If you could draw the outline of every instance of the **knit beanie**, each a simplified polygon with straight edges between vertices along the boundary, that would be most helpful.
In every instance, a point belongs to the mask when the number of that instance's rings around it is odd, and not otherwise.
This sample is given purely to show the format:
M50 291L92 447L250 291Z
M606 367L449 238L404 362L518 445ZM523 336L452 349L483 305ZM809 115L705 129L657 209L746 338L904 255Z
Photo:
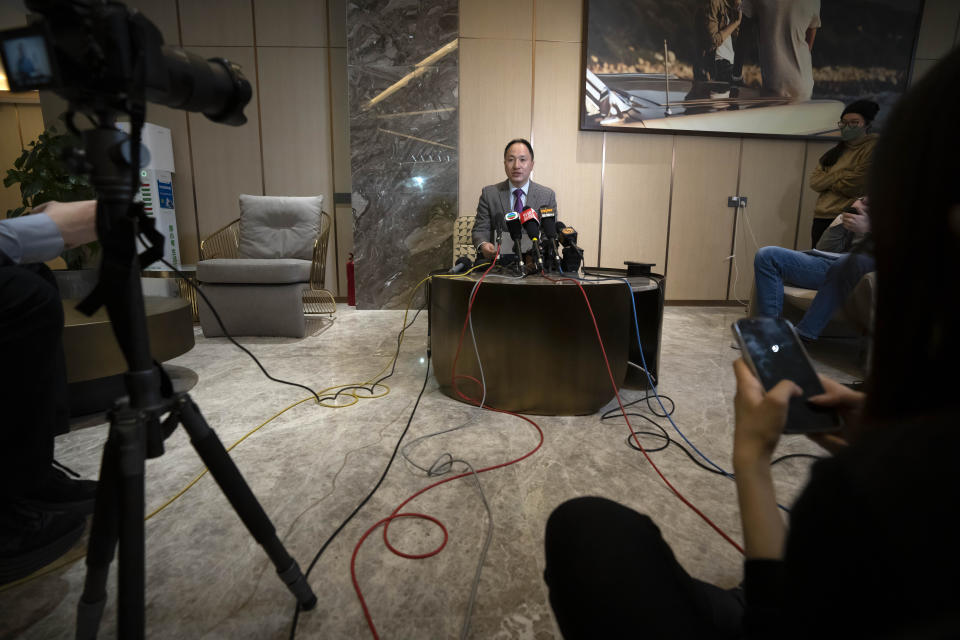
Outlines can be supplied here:
M874 119L879 110L879 106L876 102L869 100L862 99L854 102L847 106L842 112L841 117L849 113L855 113L860 115L869 123Z

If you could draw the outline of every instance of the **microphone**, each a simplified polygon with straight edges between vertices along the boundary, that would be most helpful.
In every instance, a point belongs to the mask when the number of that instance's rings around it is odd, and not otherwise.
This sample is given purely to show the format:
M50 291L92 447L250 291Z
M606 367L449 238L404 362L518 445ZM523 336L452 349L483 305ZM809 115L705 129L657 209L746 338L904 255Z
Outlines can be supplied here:
M553 208L544 206L539 209L540 221L544 235L547 237L548 263L550 258L551 256L559 269L560 258L557 246L557 222L556 213Z
M504 223L504 213L496 213L494 218L495 238L495 245L498 251L500 251L502 240L502 234Z
M512 211L504 214L504 219L509 233L513 242L513 252L518 259L518 263L522 263L520 250L522 226L517 212Z
M563 255L563 271L574 272L579 271L583 259L583 250L576 244L578 237L576 230L572 227L566 226L562 222L558 222L559 231L559 239L564 248Z
M467 256L462 256L458 258L453 268L450 269L448 273L452 274L456 274L461 273L471 268L473 265L472 261Z
M539 245L540 223L536 211L528 207L520 213L520 220L524 229L531 240L533 245L535 257L541 271L543 270L543 261Z

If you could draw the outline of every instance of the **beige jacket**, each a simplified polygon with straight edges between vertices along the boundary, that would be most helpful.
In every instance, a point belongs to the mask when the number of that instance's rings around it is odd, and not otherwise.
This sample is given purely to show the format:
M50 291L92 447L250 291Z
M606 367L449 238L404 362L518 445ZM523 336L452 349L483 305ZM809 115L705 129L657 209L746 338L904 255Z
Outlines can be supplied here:
M834 218L842 212L843 208L851 205L856 198L865 195L868 172L871 164L872 154L878 138L877 134L868 133L856 140L846 143L847 148L833 166L825 168L818 163L810 178L810 187L819 193L814 212L816 218Z

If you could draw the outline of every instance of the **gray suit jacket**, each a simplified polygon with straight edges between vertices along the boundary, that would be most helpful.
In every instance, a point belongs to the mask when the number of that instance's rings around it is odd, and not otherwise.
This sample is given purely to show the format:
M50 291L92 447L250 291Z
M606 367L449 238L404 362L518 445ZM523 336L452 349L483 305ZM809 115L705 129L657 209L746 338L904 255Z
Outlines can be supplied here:
M472 233L473 243L475 247L484 242L496 243L495 231L492 227L494 218L498 214L504 214L513 210L512 188L507 180L500 183L484 187L479 200L475 222ZM525 206L537 210L541 207L545 206L557 209L556 197L554 191L549 188L531 181L528 189L527 198ZM501 253L513 253L513 244L505 225L502 225L502 244ZM525 252L532 248L532 243L525 233L522 233L521 252Z

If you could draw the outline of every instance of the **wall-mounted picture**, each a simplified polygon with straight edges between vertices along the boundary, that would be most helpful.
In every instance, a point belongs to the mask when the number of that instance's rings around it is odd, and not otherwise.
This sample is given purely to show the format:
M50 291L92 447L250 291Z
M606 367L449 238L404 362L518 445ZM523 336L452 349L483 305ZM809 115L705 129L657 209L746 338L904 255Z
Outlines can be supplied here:
M862 98L880 105L871 127L877 132L908 84L924 0L585 0L582 91L580 129L647 132L680 132L814 138L840 137L838 122L845 106Z

